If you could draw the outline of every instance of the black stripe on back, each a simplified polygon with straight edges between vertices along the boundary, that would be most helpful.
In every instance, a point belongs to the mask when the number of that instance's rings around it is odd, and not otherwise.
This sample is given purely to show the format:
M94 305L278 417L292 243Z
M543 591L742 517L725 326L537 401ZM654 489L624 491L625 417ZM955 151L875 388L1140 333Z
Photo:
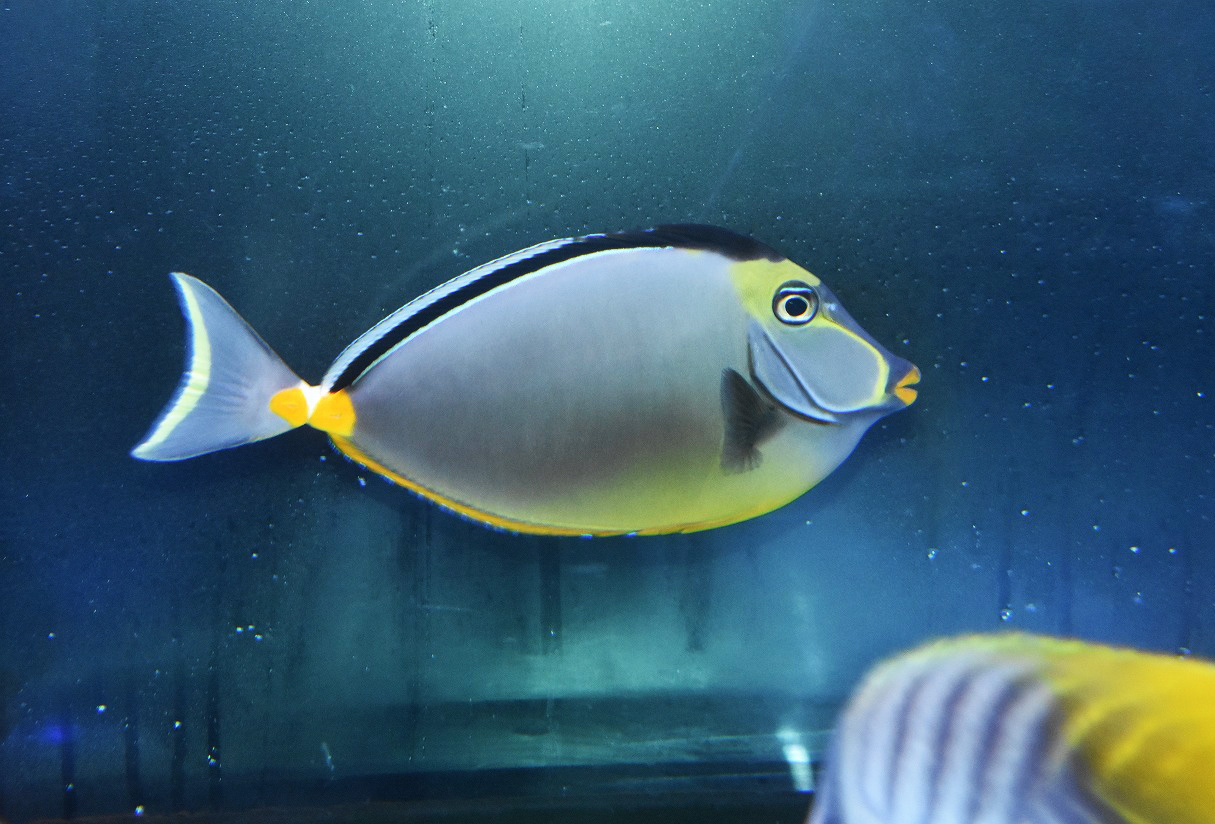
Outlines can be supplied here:
M584 236L489 272L446 295L405 318L355 357L335 379L330 391L335 392L347 388L378 359L415 332L473 299L522 277L553 265L596 252L635 248L679 248L712 251L737 261L766 259L772 261L783 261L783 256L756 240L719 227L696 224L660 225L654 229Z
M1003 734L1009 712L1030 686L1024 676L1018 676L1003 683L995 698L967 722L982 725L983 733L978 756L973 764L969 766L968 785L971 789L968 799L968 809L963 821L975 821L983 799L983 789L986 785L985 777L991 768L999 748L1003 743Z
M978 672L972 664L969 669L960 674L941 703L941 715L942 721L937 730L930 751L936 755L925 778L929 783L929 790L927 795L926 810L930 819L935 814L943 784L948 778L944 770L946 753L951 747L960 718L959 707L973 684Z
M1062 724L1058 705L1052 700L1047 706L1044 718L1030 720L1036 725L1022 748L1022 759L1015 775L1010 778L1011 797L1017 801L1014 810L1016 821L1030 816L1032 821L1033 798L1041 789L1041 784L1048 767L1051 752L1056 745L1058 734Z
M895 700L899 703L892 719L895 726L895 735L890 751L887 755L886 773L887 791L883 809L892 814L894 810L898 787L904 781L909 780L906 774L908 767L904 762L909 758L907 751L913 712L918 709L923 712L927 711L918 704L922 693L931 682L933 674L931 670L926 669L916 674L911 684L906 685L901 694Z

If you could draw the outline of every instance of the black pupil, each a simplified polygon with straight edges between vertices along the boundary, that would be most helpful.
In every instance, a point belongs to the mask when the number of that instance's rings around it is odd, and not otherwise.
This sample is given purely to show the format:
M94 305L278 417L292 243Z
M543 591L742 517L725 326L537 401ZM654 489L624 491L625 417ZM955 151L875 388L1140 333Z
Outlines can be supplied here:
M787 314L792 317L796 318L805 315L809 309L809 303L804 297L797 295L791 295L785 299L784 307Z

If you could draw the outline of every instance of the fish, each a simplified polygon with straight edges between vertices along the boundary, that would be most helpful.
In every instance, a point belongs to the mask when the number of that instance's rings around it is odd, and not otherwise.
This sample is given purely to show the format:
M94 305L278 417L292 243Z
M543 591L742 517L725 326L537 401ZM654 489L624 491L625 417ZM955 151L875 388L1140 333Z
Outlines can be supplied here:
M806 824L1210 824L1215 810L1215 663L1189 656L1181 657L1033 634L1011 633L967 636L934 642L880 664L864 679L843 710L828 753L826 777Z
M179 387L132 456L146 461L176 461L269 438L306 424L325 432L342 455L419 495L481 524L519 533L592 536L691 532L731 524L772 511L796 499L841 464L874 421L915 401L920 370L882 347L855 322L821 280L757 240L722 228L689 224L553 240L535 245L474 268L405 304L348 345L316 385L301 380L218 293L190 274L171 274L187 326L188 354Z

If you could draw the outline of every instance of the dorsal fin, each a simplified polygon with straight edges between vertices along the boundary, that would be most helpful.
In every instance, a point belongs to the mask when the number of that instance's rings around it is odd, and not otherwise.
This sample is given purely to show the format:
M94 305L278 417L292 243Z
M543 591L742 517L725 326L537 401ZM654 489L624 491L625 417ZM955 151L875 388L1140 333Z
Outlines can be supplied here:
M676 248L710 251L737 261L760 259L781 260L782 256L760 242L726 229L700 224L673 224L659 226L653 229L609 234L597 234L542 243L479 266L441 285L408 303L378 323L344 350L327 372L322 385L331 392L349 387L362 373L414 333L474 299L542 269L580 257L635 248Z

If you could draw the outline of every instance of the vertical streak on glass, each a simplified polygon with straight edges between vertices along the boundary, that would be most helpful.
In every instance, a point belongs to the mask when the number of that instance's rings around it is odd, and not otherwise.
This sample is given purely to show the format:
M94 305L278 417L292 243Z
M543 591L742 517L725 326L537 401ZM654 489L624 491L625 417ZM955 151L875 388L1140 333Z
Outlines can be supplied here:
M422 719L426 666L432 644L432 632L430 603L433 562L433 507L421 502L407 510L404 538L407 543L403 548L410 560L410 568L407 573L412 586L407 617L412 623L412 665L410 669L404 723L404 734L409 750L409 761L423 756L419 732Z
M999 544L998 579L997 584L998 590L999 615L1002 622L1009 622L1014 614L1012 589L1014 550L1014 531L1016 527L1014 520L1017 507L1009 491L1022 488L1018 480L1019 476L1010 472L1004 476L1004 483L997 498L998 505L1004 512L1003 522Z
M61 709L60 717L61 737L61 778L63 790L63 814L65 819L71 819L76 815L77 801L75 790L76 756L75 727L72 716L71 702L65 701Z
M428 48L429 80L428 87L425 91L425 127L428 176L431 186L432 197L427 198L427 212L429 233L433 236L433 231L436 227L435 195L439 190L435 152L436 97L439 93L440 85L438 77L437 35L438 29L435 19L435 10L432 0L424 0L423 8L427 30L426 44Z
M546 537L538 537L537 544L540 584L541 649L543 654L549 654L560 651L562 622L560 552L560 540Z
M223 798L220 729L220 679L219 675L220 661L220 644L218 638L213 643L210 655L206 698L208 797L211 808L217 808L222 804Z
M1199 619L1199 602L1195 578L1195 574L1193 553L1188 548L1197 545L1191 538L1188 530L1181 535L1187 542L1179 548L1173 546L1170 551L1175 550L1181 553L1184 577L1183 602L1181 610L1181 622L1178 641L1178 650L1193 651L1198 638L1201 621Z
M520 22L519 31L519 48L522 67L520 82L520 97L522 129L522 133L531 137L522 141L523 167L523 188L524 204L527 211L528 223L530 226L532 213L532 203L530 181L530 154L526 144L533 142L536 138L528 122L527 88L529 83L527 53L524 35L524 26Z
M185 801L185 762L187 753L184 721L186 717L187 707L186 685L187 673L180 630L181 624L180 598L174 597L173 620L174 629L171 641L174 649L173 674L173 716L170 733L172 743L170 769L170 808L174 813L184 809Z
M999 616L1002 622L1008 622L1013 618L1014 612L1012 604L1012 580L1013 576L1012 561L1013 552L1011 536L1003 535L1001 541L998 568L998 592Z
M126 680L126 703L128 710L123 724L124 734L124 756L129 809L136 809L144 805L142 784L140 770L138 697L133 677L128 676Z
M680 535L672 539L678 542L680 567L685 573L681 589L680 608L684 621L686 635L685 650L690 653L704 652L705 643L705 626L710 610L710 580L707 551L700 535Z
M4 815L8 808L7 796L4 787L5 784L4 777L11 774L7 768L3 748L0 748L0 815ZM4 722L3 713L7 712L7 707L0 707L0 725Z
M1075 576L1074 557L1081 548L1068 507L1054 503L1050 515L1056 525L1054 532L1060 536L1057 558L1058 579L1055 593L1058 600L1058 618L1056 630L1062 635L1071 636L1074 632ZM1083 425L1077 397L1072 393L1064 397L1060 405L1059 420L1065 431L1075 433L1070 439L1065 438L1063 443L1071 445L1055 453L1059 470L1057 476L1066 489L1072 490L1080 488L1076 442Z
M1074 543L1062 540L1062 550L1058 557L1058 564L1059 578L1056 591L1059 602L1058 611L1059 617L1057 629L1059 633L1065 636L1072 636L1074 622L1073 611L1075 584L1073 564Z

